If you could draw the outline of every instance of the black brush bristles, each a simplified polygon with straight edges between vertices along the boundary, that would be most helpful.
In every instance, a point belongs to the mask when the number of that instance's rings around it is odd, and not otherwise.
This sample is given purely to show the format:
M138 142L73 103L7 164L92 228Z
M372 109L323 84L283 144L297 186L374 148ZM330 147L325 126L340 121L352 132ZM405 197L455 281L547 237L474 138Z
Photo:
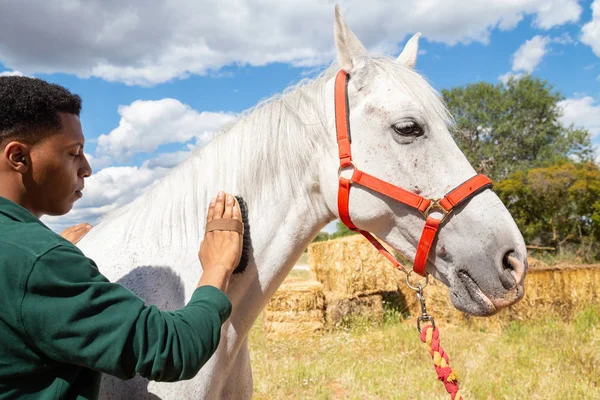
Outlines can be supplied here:
M247 205L244 200L241 196L235 196L239 204L242 221L244 225L244 229L243 242L240 261L238 265L233 272L233 274L238 274L244 272L249 262L252 248L250 230L248 214L248 209Z

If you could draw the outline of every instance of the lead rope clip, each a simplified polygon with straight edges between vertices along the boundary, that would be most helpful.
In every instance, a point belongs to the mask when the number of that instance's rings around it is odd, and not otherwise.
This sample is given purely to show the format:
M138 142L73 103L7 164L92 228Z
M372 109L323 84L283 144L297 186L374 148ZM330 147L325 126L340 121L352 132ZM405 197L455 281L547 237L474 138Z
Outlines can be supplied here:
M421 332L421 322L430 322L433 328L435 328L435 323L434 318L427 313L425 298L423 294L423 288L420 283L417 286L416 294L418 299L420 303L421 313L417 320L417 327L420 334Z

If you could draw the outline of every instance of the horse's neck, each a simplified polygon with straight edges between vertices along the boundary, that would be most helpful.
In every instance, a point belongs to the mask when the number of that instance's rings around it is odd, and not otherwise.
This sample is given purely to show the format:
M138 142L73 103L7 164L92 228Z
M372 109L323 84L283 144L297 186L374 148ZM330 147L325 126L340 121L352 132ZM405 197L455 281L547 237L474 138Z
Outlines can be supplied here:
M234 278L232 289L234 304L238 295L253 293L261 296L260 307L272 295L314 235L334 217L322 198L318 183L318 169L329 147L335 143L325 132L312 131L309 138L305 127L294 128L293 124L303 124L301 120L286 113L281 103L264 105L263 116L278 121L266 132L264 127L255 128L252 120L238 124L175 169L157 185L131 204L107 219L91 232L89 241L83 244L84 251L91 252L112 279L118 279L136 266L160 264L171 268L185 280L186 298L197 282L186 282L195 279L200 275L196 254L203 234L208 201L220 190L240 195L247 200L249 211L248 219L252 240L252 255L251 262L245 273ZM124 261L109 260L117 251ZM294 146L292 135L297 135L298 144ZM264 129L258 135L253 129Z
M188 160L176 168L157 185L153 186L131 203L111 214L99 223L82 242L83 248L98 253L95 244L103 246L106 251L118 250L120 254L137 254L134 258L129 258L134 264L138 261L143 262L144 257L153 259L160 255L186 248L192 243L198 244L205 218L206 202L195 184L191 180L196 173L193 164ZM113 263L109 261L109 267Z
M246 315L257 316L265 303L280 285L311 240L333 216L325 206L321 199L308 197L294 198L284 195L280 195L265 199L258 208L252 210L249 216L252 235L253 254L252 262L244 273L233 278L231 292L232 300L238 311ZM253 305L248 300L248 295L261 297L257 304ZM308 180L298 184L308 188L315 183ZM255 310L246 309L245 303L251 307L258 306Z

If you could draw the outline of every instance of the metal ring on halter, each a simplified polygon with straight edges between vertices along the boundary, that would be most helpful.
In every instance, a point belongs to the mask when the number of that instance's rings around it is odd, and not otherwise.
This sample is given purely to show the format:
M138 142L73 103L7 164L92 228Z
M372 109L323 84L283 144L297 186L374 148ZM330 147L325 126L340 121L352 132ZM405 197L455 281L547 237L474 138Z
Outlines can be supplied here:
M429 279L429 275L427 272L425 276L425 281L423 285L420 284L422 283L418 283L416 287L411 284L409 279L411 274L415 271L413 270L412 270L407 273L406 278L406 282L408 286L408 287L417 292L422 290L428 285Z
M441 213L442 214L442 218L440 219L440 223L444 221L444 220L451 211L446 210L445 208L441 206L439 202L441 200L437 199L431 199L430 205L428 206L426 210L422 212L422 215L426 218L428 218L431 213L436 211Z
M352 176L354 173L354 171L358 169L354 163L355 162L350 161L348 165L338 167L338 178L341 178L341 174L343 170L348 168L352 168ZM351 177L350 180L352 183Z

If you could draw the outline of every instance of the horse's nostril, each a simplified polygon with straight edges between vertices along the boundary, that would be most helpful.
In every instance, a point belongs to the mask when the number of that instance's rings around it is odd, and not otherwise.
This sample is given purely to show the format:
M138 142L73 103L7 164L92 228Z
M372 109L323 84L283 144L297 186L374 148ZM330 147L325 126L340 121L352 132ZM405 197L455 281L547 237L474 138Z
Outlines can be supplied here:
M515 270L515 266L511 263L511 259L514 259L514 252L515 251L511 250L504 254L502 261L503 269L514 270Z
M515 270L519 267L514 264L518 261L514 256L516 255L514 251L510 250L505 253L502 259L502 268L499 275L501 281L503 286L506 290L510 290L514 288L517 284L516 276L515 275Z
M526 258L523 262L516 252L511 250L504 254L502 261L502 266L501 277L510 278L511 282L514 278L514 282L509 283L507 279L503 279L503 283L505 287L509 286L513 286L515 284L520 284L524 276L527 269L527 262Z

